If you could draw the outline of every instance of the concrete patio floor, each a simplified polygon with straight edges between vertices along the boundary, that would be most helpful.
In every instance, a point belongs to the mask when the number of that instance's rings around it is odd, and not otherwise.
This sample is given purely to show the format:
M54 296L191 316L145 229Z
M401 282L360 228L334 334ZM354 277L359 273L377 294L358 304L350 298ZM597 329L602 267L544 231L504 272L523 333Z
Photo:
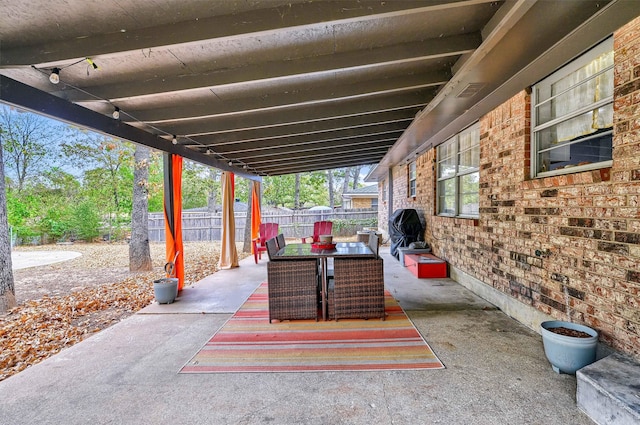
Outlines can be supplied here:
M179 370L230 316L266 277L266 259L255 265L252 258L243 259L239 268L221 271L184 290L176 303L168 305L152 305L112 327L0 383L0 423L9 424L308 424L593 424L576 406L576 377L554 373L545 357L540 336L512 319L450 279L417 279L388 254L388 247L383 247L386 286L398 300L446 368L442 370L410 371L294 373L177 374Z

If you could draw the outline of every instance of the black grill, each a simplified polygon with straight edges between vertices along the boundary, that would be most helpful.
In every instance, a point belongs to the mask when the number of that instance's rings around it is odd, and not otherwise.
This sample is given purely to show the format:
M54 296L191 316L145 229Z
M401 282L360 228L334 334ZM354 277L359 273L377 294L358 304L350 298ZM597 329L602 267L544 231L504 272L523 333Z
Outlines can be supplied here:
M399 258L398 248L403 247L408 247L411 242L424 241L424 233L425 227L422 223L416 209L399 209L393 213L389 220L389 232L391 243L390 253L397 259Z

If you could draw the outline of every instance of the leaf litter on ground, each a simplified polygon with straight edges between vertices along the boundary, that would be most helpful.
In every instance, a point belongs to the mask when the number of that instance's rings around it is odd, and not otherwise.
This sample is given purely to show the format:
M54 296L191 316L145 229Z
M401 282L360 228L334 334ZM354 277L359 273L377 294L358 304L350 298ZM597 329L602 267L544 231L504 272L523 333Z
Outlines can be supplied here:
M18 250L63 250L80 251L82 255L72 260L47 266L18 271L16 281L16 296L20 294L22 286L32 289L18 306L0 317L0 381L5 379L43 360L128 317L154 301L153 280L164 277L165 250L163 244L151 244L153 271L136 273L128 272L128 245L123 243L96 243L92 244L54 245L18 248ZM220 247L218 242L185 242L185 286L190 286L218 270ZM248 256L238 247L239 259ZM64 282L60 282L61 271L67 277ZM78 276L79 283L74 281L74 276Z

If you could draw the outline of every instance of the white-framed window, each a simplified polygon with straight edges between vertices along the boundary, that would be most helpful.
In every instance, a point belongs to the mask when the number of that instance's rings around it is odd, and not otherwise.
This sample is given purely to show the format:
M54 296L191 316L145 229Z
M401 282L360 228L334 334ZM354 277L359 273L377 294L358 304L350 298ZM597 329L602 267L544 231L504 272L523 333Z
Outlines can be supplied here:
M611 37L533 86L532 91L532 176L543 177L611 166L612 158L614 67L613 38Z
M417 177L416 168L416 162L414 161L408 164L408 197L415 197L416 195L416 181Z
M437 200L438 215L457 217L455 216L475 218L479 216L479 169L480 139L479 124L476 123L453 137L439 146L437 152Z

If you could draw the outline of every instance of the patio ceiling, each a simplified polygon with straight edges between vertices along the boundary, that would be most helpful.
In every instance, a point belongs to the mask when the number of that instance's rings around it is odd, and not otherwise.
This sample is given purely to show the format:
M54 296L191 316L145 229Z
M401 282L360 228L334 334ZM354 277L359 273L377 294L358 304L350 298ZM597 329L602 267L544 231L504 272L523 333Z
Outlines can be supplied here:
M276 175L378 163L372 178L385 178L385 170L425 148L425 142L438 143L561 64L567 57L581 52L638 14L640 1L491 1L487 0L357 1L260 0L230 1L143 0L128 2L114 0L22 1L1 0L0 100L22 107L247 176ZM59 68L60 84L51 84L49 74ZM120 111L120 120L111 118L116 106Z

